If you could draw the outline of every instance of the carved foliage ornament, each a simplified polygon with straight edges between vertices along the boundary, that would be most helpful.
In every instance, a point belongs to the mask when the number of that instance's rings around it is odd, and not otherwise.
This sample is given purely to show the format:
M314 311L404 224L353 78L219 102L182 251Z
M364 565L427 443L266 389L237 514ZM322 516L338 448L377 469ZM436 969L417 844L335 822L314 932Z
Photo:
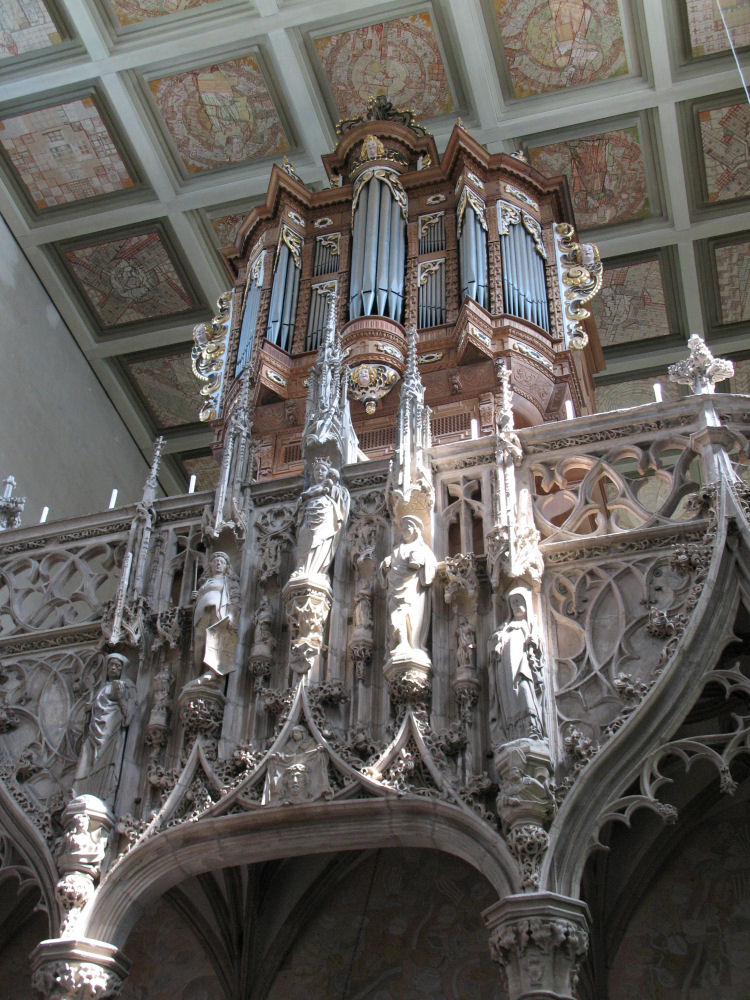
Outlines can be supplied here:
M688 385L694 394L712 394L717 383L734 376L734 366L731 361L715 358L700 336L694 333L688 340L689 357L670 366L667 371L671 382Z
M217 314L208 324L200 323L195 326L193 332L194 345L191 352L192 370L200 384L199 391L206 399L199 413L199 419L204 422L216 419L220 402L222 386L231 321L231 311L232 295L231 291L223 294L217 302Z
M590 318L590 311L585 307L601 289L603 278L603 269L597 247L592 244L582 244L575 242L576 235L573 226L568 223L559 223L555 227L558 262L561 284L561 295L564 305L568 346L575 349L583 349L589 340L580 322Z
M484 201L469 188L465 186L462 191L459 200L456 211L457 219L457 237L460 238L463 226L464 217L467 205L472 208L482 228L486 231L488 230Z
M394 199L399 206L404 221L408 220L408 199L397 174L391 168L372 167L365 170L357 179L354 185L351 214L352 225L361 192L366 184L373 180L379 181L387 185Z

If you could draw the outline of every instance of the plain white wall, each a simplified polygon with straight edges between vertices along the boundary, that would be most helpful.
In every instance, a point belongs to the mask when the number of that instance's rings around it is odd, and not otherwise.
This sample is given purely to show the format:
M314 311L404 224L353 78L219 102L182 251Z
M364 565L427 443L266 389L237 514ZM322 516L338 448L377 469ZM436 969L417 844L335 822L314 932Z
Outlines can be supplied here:
M15 494L28 497L21 525L37 524L43 505L50 506L49 521L107 508L112 487L119 488L117 506L138 499L149 467L4 221L0 217L0 481L12 473L17 483Z

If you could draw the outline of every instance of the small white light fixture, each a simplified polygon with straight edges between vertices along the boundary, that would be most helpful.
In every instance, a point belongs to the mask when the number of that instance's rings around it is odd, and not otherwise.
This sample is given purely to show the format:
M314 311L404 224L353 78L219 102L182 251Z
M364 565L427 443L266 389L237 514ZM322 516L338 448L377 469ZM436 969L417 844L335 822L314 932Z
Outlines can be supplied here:
M471 418L471 439L478 439L479 435L479 431L478 420L475 418Z
M192 474L190 477L188 491L189 494L193 494L196 490L197 478L196 474Z
M565 399L565 407L566 419L575 419L575 413L572 401L569 399Z
M109 509L113 509L115 506L117 501L118 491L115 487L111 494L109 504Z
M662 386L660 382L655 382L653 385L653 389L655 401L659 403L663 402L663 397Z
M49 513L50 508L48 506L44 506L42 509L40 518L39 523L42 524L46 523Z

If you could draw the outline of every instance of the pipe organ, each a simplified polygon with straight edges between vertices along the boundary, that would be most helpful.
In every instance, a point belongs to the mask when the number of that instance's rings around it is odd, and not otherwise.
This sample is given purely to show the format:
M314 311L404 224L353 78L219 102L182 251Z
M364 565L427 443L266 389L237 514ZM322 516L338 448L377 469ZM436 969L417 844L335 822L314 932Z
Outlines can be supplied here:
M366 114L339 125L339 144L323 159L331 187L312 192L288 165L273 167L266 202L249 213L226 264L235 276L231 324L224 323L204 350L212 372L224 354L226 375L204 411L207 420L230 410L239 392L239 376L249 366L254 425L263 442L255 451L256 474L276 476L301 467L301 412L295 401L305 396L312 355L324 343L332 292L336 299L334 323L340 333L353 419L362 451L374 458L387 455L393 442L396 392L406 370L408 328L418 329L418 366L425 384L437 441L454 441L494 432L498 370L511 369L518 427L564 416L567 400L580 415L592 409L594 373L603 361L586 304L601 284L601 264L595 251L577 244L566 182L541 178L520 155L490 154L460 125L456 125L441 156L432 137L406 112L393 112L385 99L376 99ZM224 433L218 421L215 447L222 452Z

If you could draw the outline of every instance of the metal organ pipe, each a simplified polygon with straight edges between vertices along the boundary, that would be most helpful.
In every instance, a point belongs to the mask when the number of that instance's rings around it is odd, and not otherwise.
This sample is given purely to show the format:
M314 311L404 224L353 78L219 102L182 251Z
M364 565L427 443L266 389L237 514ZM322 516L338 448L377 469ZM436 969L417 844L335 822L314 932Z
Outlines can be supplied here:
M462 298L467 296L472 298L482 306L487 306L487 252L485 231L471 203L466 203L463 214L460 241L461 290Z
M359 190L353 222L352 255L350 281L349 314L352 319L370 314L387 315L399 321L402 312L405 254L405 228L404 209L394 195L392 185L399 185L395 173L391 181L384 181L374 175L366 179Z
M359 200L355 214L352 239L352 255L350 281L349 314L351 318L356 318L362 315L361 287L362 269L366 227L365 220L368 196L368 185L360 193Z
M252 351L261 295L262 276L260 282L251 277L250 288L246 299L242 321L235 371L235 377L240 374L250 359Z
M378 234L377 257L379 261L389 260L390 252L390 238L392 221L391 210L391 197L390 192L386 185L382 184L380 194L380 226ZM384 316L388 299L390 273L388 269L378 267L376 276L377 288L377 313Z
M378 183L374 179L366 183L366 188L370 190L367 207L362 284L362 297L363 313L367 315L372 314L377 284L380 208L381 200L378 189Z
M299 285L299 270L296 265L293 256L289 254L283 306L278 344L285 351L290 351L296 315Z
M507 204L503 213L503 203L498 202L498 220L502 243L503 288L506 312L534 323L549 332L549 321L544 258L539 248L540 232L538 223L529 215Z
M290 252L286 245L281 245L275 270L267 326L266 337L272 344L278 344L286 286L288 261L290 256Z
M406 243L405 224L400 205L393 199L390 210L391 222L390 229L391 237L388 273L388 284L389 288L388 299L388 313L394 320L400 320L403 303L404 271Z

